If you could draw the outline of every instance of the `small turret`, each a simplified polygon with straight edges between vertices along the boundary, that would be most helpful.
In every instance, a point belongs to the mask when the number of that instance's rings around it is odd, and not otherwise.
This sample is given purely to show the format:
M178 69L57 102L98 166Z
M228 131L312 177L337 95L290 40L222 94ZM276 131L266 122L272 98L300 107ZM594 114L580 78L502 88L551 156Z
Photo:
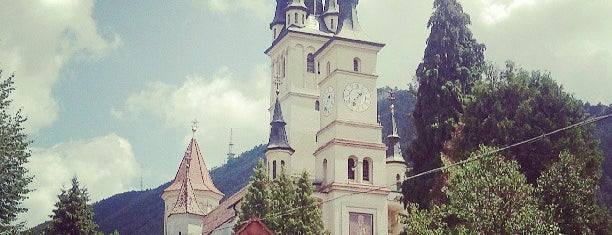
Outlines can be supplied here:
M398 133L397 126L395 118L395 110L394 101L395 99L393 90L389 90L389 95L388 99L390 104L391 118L391 125L387 139L386 163L387 167L387 180L389 185L395 182L396 184L395 190L399 191L400 189L401 183L404 179L405 173L408 169L408 166L403 158L401 150L400 141L400 137Z
M359 0L336 0L339 1L339 18L338 33L345 29L347 30L362 31L358 21L357 11L356 8Z
M269 169L270 178L274 179L281 172L281 168L285 167L285 173L289 175L291 174L290 170L291 156L295 151L289 144L285 129L286 123L283 118L281 106L278 98L280 82L277 77L275 82L276 88L276 98L274 107L272 120L270 123L271 128L270 132L269 141L266 148L265 153Z
M273 39L277 39L280 34L285 26L286 19L285 18L285 10L287 6L287 0L277 0L277 3L274 18L270 24L270 28L273 32Z
M306 22L306 18L308 11L308 10L304 2L304 0L290 0L290 4L287 6L285 11L286 13L286 27L288 28L291 26L304 27L304 26Z
M322 16L325 23L327 29L332 32L337 32L339 15L339 10L337 2L337 0L326 0L325 9L325 10Z

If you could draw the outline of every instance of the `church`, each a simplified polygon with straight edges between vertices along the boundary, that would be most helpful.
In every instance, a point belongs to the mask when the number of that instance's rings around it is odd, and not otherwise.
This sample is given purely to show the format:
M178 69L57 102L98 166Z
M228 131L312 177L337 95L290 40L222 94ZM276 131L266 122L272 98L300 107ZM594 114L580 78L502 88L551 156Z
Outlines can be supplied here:
M275 14L270 26L272 42L265 52L270 58L270 134L265 153L269 176L273 180L284 166L288 175L297 176L304 171L311 175L315 189L314 196L321 202L322 218L325 230L333 234L400 234L402 227L397 220L403 210L400 185L409 166L402 157L394 116L394 108L391 101L391 127L383 142L382 128L377 112L377 55L385 44L372 40L360 27L357 11L358 0L277 0ZM246 187L221 203L224 194L215 187L199 149L197 141L193 138L190 142L172 184L160 195L165 202L164 235L207 234L232 234L241 200L246 192ZM393 93L389 92L389 100L393 101Z

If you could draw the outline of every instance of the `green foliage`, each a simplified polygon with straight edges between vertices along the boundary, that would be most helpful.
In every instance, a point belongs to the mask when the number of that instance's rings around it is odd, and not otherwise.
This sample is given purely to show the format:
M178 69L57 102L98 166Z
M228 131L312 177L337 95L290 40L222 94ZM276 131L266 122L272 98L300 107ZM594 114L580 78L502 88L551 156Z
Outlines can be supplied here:
M535 72L530 73L515 66L512 62L508 62L504 71L498 73L494 68L488 68L487 78L478 83L473 90L473 97L466 104L466 108L462 120L465 124L461 131L460 139L456 145L459 152L463 152L464 157L469 153L477 149L479 144L498 147L510 145L525 140L559 129L584 120L585 116L581 102L565 92L547 73ZM599 179L601 172L602 153L597 147L597 142L594 136L592 127L583 127L568 130L543 138L536 142L518 146L507 151L504 155L510 159L516 159L521 167L521 172L525 174L529 183L535 183L538 176L558 159L559 154L566 149L586 163L586 176L590 177L595 180Z
M444 142L450 139L460 115L463 111L462 102L480 76L483 64L485 45L477 43L468 27L470 19L456 0L434 0L434 11L428 22L428 27L431 31L428 39L423 59L416 70L416 74L419 84L416 107L413 113L417 136L410 149L410 155L413 159L415 173L420 173L441 166L440 153L443 149ZM432 174L425 177L421 177L405 184L403 190L404 198L410 201L416 202L422 207L429 207L430 191L438 174Z
M58 197L59 201L55 205L56 209L53 210L52 221L47 231L49 234L68 235L88 235L95 234L98 226L93 220L93 209L92 205L87 204L89 200L87 190L85 187L81 188L76 177L73 177L72 182L72 187L67 190L62 189L62 191Z
M542 208L550 209L550 213L558 224L563 234L612 234L612 221L606 213L596 203L597 182L590 177L585 176L585 164L574 156L566 152L561 152L559 161L555 163L538 178L537 194L541 201L540 206Z
M316 199L312 196L313 190L312 180L310 178L307 172L302 172L302 173L296 184L296 191L295 199L293 204L296 208L299 207L305 208L298 211L300 212L292 215L296 220L295 229L293 234L320 234L324 229L322 218L322 212Z
M22 126L26 120L19 109L15 114L11 114L9 110L11 103L10 94L14 91L13 84L14 74L0 82L0 234L14 234L23 229L24 223L13 224L16 220L17 215L28 210L25 208L21 207L21 203L26 198L26 194L31 191L27 186L32 181L32 177L27 175L28 171L24 166L27 163L31 153L27 146L32 142L27 140L27 137ZM0 70L0 80L2 77L2 70Z
M264 218L272 212L272 195L270 187L271 182L269 180L264 161L260 159L258 164L254 170L254 174L251 178L246 195L243 197L235 229L236 231L239 230L243 223L248 222L251 218L255 217L260 219ZM264 221L269 226L275 223L271 221Z
M238 217L239 218L234 229L237 230L252 217L257 217L271 230L278 234L322 234L324 229L320 210L317 202L312 196L312 188L311 181L306 172L302 173L301 178L295 183L286 174L283 167L277 178L271 182L267 174L265 164L261 161L255 169L255 173L251 178L250 184L247 192L242 202Z
M607 208L609 214L612 214L612 118L609 118L596 123L595 134L599 140L599 148L604 152L604 159L602 165L602 176L599 182L600 190L598 193L598 203ZM586 112L592 117L595 116L600 116L612 114L612 105L603 105L600 103L596 105L591 105L587 102L584 107Z
M474 152L470 157L474 160L459 167L449 168L449 184L442 189L448 198L448 203L435 206L428 211L421 211L413 206L410 215L404 220L407 225L405 232L409 234L549 234L558 233L558 227L546 213L538 208L537 199L533 196L534 188L526 182L525 176L519 172L519 165L514 161L505 161L503 156L497 155L488 155L477 160L473 159L477 156L495 150L491 148L482 147L479 151Z

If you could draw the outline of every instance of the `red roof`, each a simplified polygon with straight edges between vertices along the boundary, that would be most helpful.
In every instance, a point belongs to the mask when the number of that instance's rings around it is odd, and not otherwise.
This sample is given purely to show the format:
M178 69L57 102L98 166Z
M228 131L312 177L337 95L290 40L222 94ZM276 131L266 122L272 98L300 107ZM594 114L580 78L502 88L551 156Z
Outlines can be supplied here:
M208 170L199 149L197 141L193 138L192 138L177 172L173 182L169 187L164 190L164 192L176 191L180 191L185 182L187 177L187 173L189 173L189 181L191 186L189 190L198 191L209 191L218 195L221 199L224 195L215 186L211 178ZM189 171L187 169L189 164Z
M197 200L191 184L189 178L183 183L178 196L177 201L174 206L174 207L169 215L180 214L185 214L206 215L201 209Z
M251 218L248 223L244 224L241 228L241 229L236 232L236 235L272 235L274 234L271 230L267 228L267 226L258 219L256 218Z
M246 194L248 186L245 186L214 209L204 217L203 221L203 225L202 232L203 230L203 235L207 235L211 233L216 229L220 229L220 226L235 219L237 216L235 209L238 210L237 205L242 199Z

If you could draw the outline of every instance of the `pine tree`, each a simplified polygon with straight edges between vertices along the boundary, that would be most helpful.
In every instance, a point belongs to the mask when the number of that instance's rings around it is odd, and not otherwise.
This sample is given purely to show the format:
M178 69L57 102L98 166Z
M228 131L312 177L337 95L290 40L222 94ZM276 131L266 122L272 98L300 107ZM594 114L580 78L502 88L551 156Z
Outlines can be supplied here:
M290 177L286 173L284 167L281 167L281 173L273 182L271 208L271 212L267 217L263 218L269 229L273 230L276 234L296 234L292 232L298 223L296 215L287 212L295 208L294 202L295 204L296 193L294 185Z
M293 214L297 222L292 234L322 234L324 229L322 219L322 212L316 199L312 196L313 190L312 182L307 172L303 171L296 185L296 192L294 206L302 208L298 213Z
M463 111L462 102L480 76L483 63L485 46L473 39L472 34L468 27L470 19L456 0L434 0L434 11L428 22L428 27L431 31L428 39L423 59L416 71L416 76L419 83L416 106L413 114L417 134L417 138L413 143L409 152L414 164L414 173L420 173L441 166L440 154L443 149L444 142L450 139L460 115ZM437 174L431 174L406 183L403 188L404 198L417 203L422 207L429 207L430 193Z
M271 210L271 202L270 181L266 169L266 165L262 159L259 159L258 165L254 169L254 174L251 176L247 191L242 201L239 213L239 218L234 229L239 230L242 225L254 217L261 219L267 216Z
M66 190L62 189L62 191L58 197L59 201L55 205L56 209L53 210L52 220L47 230L48 234L69 235L88 235L95 234L98 226L93 220L93 206L88 204L89 199L86 187L81 188L76 177L73 177L71 189Z
M0 234L14 234L23 229L25 224L21 223L14 225L13 223L19 213L27 212L26 208L21 207L21 203L26 198L26 194L31 191L27 186L32 181L32 177L27 175L28 171L24 166L28 161L31 154L27 146L32 142L27 140L27 136L23 133L24 129L22 126L27 119L21 115L21 109L14 114L9 114L9 108L12 101L9 97L13 89L13 83L14 74L5 79L0 82ZM0 80L2 77L2 71L0 68Z

